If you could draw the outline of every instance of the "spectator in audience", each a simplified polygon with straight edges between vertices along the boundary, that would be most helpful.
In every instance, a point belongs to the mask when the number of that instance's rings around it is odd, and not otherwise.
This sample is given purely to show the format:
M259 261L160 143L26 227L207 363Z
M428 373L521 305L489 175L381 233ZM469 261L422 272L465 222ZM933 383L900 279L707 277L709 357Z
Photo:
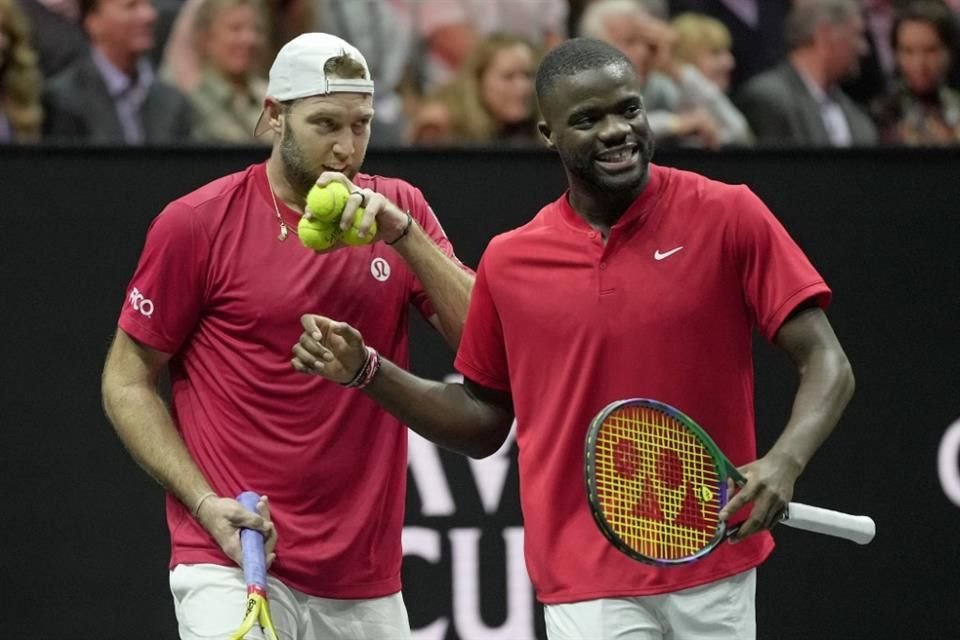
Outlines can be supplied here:
M419 101L412 109L413 113L406 136L407 143L417 146L448 146L453 144L453 117L448 103L450 90L450 84L434 91Z
M533 80L538 62L538 55L532 44L520 37L508 34L494 34L479 41L456 77L450 84L434 92L421 106L421 110L414 122L411 141L415 143L480 144L525 144L539 141Z
M674 53L679 62L693 65L709 80L724 93L729 92L731 85L731 75L736 65L731 49L732 43L730 32L722 22L703 14L685 13L677 16L672 20L671 25L675 36Z
M262 101L266 92L266 83L259 75L260 59L265 47L264 20L261 0L189 0L175 27L175 36L170 42L192 52L189 56L179 57L173 54L164 72L189 98L194 111L193 135L198 141L220 143L252 143L259 140L253 132L262 109Z
M784 57L783 30L784 20L794 0L669 0L671 16L689 12L708 15L721 21L731 33L733 55L738 63L731 74L731 91L735 91L749 78L776 65Z
M160 74L163 79L187 97L200 86L203 71L201 57L202 42L197 36L197 13L206 0L185 0L174 21L164 47L160 63Z
M51 81L46 96L47 116L44 130L49 138L103 144L162 144L188 141L191 135L191 110L188 100L173 88L155 77L153 68L146 57L154 45L153 28L157 15L150 0L81 0L81 21L90 40L90 52L71 65Z
M42 81L38 67L37 56L31 44L26 17L13 0L0 0L0 144L35 142L39 139L43 113L40 100Z
M578 29L582 18L582 15L587 6L596 0L568 0L569 7L568 18L568 32L572 34L578 33ZM670 16L670 9L667 0L634 0L651 15L663 21L668 21Z
M493 33L510 33L526 38L539 50L548 51L566 38L566 19L569 8L568 0L419 0L417 11L417 24L426 49L425 70L425 89L427 93L449 81L459 68L463 65L479 39Z
M723 92L706 78L692 65L679 62L673 54L675 36L669 25L648 14L636 0L596 0L588 6L581 19L580 35L601 39L615 46L631 60L643 89L644 102L651 130L660 146L689 146L716 148L726 145L748 145L752 139L746 121Z
M789 52L786 60L776 67L753 78L736 94L736 102L747 119L760 144L774 144L846 147L853 145L871 145L877 142L876 128L871 120L839 86L840 81L858 72L858 57L864 48L863 23L857 3L853 0L802 0L788 17L785 29L786 42Z
M865 25L867 52L861 56L859 76L843 81L841 86L848 95L865 108L874 108L881 99L893 92L898 80L898 72L895 53L891 41L893 23L899 10L909 4L913 0L861 0ZM960 89L960 65L950 65L945 82L954 89ZM955 23L960 27L960 15L955 7L960 7L960 0L945 0L944 2ZM956 46L949 52L953 60L960 53Z
M845 79L840 85L846 94L863 107L869 108L874 101L890 92L896 71L893 50L890 44L891 30L896 11L895 6L900 0L860 0L864 25L865 51L861 53L859 64L859 73L854 77Z
M882 141L914 146L927 145L951 145L960 143L960 92L946 86L946 78L957 36L955 20L948 7L940 0L920 0L909 3L899 12L894 23L891 36L899 77L896 87L876 108Z
M80 9L78 0L15 0L25 15L30 28L33 46L38 55L41 74L46 79L50 79L87 52L88 46L87 40L79 20Z
M377 90L374 96L374 133L371 139L371 146L396 146L404 142L404 134L407 127L405 100L405 93L413 94L419 89L413 79L415 66L420 62L414 55L422 53L417 49L419 42L414 23L416 4L419 0L312 0L314 30L336 35L352 43L364 55L377 82Z

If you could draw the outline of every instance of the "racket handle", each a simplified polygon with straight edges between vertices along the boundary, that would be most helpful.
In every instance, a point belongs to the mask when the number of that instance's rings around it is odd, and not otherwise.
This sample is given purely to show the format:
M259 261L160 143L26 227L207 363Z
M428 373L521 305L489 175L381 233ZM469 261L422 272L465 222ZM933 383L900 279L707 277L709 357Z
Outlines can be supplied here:
M254 529L242 528L240 534L244 577L247 585L256 585L264 589L266 588L266 571L264 538L262 533ZM245 491L236 498L238 502L250 511L256 512L256 506L260 498L257 493L250 491Z
M850 540L861 545L872 541L876 532L876 525L872 518L865 516L858 516L798 503L789 503L782 523L791 527Z

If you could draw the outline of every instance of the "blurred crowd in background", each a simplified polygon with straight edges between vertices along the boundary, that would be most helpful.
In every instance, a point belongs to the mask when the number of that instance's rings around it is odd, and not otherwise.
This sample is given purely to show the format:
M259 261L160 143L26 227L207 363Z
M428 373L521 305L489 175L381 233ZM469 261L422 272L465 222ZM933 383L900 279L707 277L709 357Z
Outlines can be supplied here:
M534 74L543 53L570 36L602 38L622 50L636 67L652 130L660 147L706 148L785 146L953 145L960 143L960 67L952 65L958 51L959 0L0 0L0 144L270 144L271 139L252 135L264 98L268 66L281 45L301 32L322 31L342 36L364 53L377 85L372 146L538 146Z

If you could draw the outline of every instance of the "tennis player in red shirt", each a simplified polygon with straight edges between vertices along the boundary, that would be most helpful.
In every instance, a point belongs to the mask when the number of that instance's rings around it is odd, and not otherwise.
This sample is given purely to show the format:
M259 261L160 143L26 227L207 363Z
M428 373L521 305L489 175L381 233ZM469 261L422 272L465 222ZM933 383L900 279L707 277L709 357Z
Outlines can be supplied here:
M416 431L443 446L479 458L498 450L516 416L526 563L539 600L543 603L550 640L596 638L747 640L756 636L755 569L774 549L769 529L792 496L796 479L837 422L854 389L852 370L823 310L831 296L828 286L765 205L747 187L726 185L689 172L652 165L653 144L634 70L619 51L598 40L574 39L549 52L538 69L537 90L543 117L540 129L549 146L558 151L570 189L527 224L493 239L482 258L455 367L464 375L463 385L422 380L383 359L363 391ZM748 479L729 507L730 514L753 503L735 539L696 563L662 569L637 563L610 546L593 522L581 478L584 440L591 418L611 401L638 396L659 399L695 416ZM774 446L758 459L755 445L752 334L754 329L784 350L796 367L800 378L791 416ZM307 315L302 320L305 331L294 348L294 368L341 382L353 378L372 356L359 330L328 316Z
M404 425L373 402L322 379L308 379L289 368L289 347L299 336L299 319L305 309L320 309L361 326L371 344L400 363L408 362L408 312L412 305L455 347L459 342L474 274L460 263L420 190L401 180L359 173L371 134L373 82L362 54L346 42L328 34L310 33L285 44L273 64L260 128L273 134L273 148L269 160L210 183L168 205L152 223L124 305L103 375L103 401L108 415L132 456L167 490L167 519L171 537L170 582L182 639L228 638L241 621L247 591L239 565L239 528L250 527L266 533L271 563L268 588L275 626L284 639L408 638L411 630L400 591L401 543L405 498L407 432ZM318 181L341 180L352 192L344 219L363 202L366 214L362 229L378 224L374 243L317 254L301 245L295 234L308 189ZM265 495L258 515L247 512L233 498L246 489ZM169 369L173 408L168 411L155 386L163 369Z

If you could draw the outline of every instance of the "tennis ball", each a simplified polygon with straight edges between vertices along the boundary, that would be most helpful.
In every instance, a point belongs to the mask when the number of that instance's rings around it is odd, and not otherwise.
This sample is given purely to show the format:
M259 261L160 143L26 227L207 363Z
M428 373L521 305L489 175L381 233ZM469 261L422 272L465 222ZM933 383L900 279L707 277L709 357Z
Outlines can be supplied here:
M359 236L359 224L361 223L365 209L360 206L355 213L351 226L344 232L341 239L344 244L353 246L369 244L373 242L374 237L377 232L377 226L375 220L365 236Z
M306 206L314 219L329 222L336 221L342 213L350 194L346 187L341 182L331 182L322 187L315 185L309 190L306 200Z
M297 229L298 236L305 247L318 251L322 251L330 248L338 242L341 238L342 233L337 223L325 222L301 217Z

